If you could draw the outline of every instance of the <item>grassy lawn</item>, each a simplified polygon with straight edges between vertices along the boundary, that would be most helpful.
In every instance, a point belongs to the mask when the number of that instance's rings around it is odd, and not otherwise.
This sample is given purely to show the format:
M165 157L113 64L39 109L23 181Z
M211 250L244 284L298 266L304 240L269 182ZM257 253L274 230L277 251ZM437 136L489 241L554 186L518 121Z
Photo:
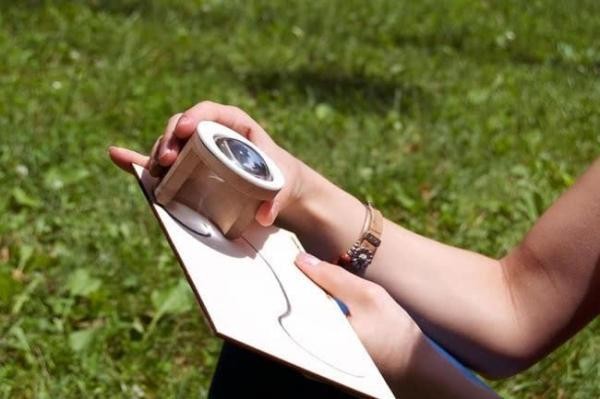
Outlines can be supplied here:
M290 2L286 1L97 0L55 1L0 1L0 398L124 397L129 398L197 397L206 393L220 344L211 337L177 265L132 177L126 176L110 164L105 151L111 142L147 151L169 116L203 99L236 104L255 116L284 147L359 197L373 200L389 217L413 230L448 243L499 256L514 245L535 219L596 158L600 144L600 44L600 3L596 1L373 1L355 0ZM518 398L600 398L600 323L595 322L552 356L521 375L493 385L503 396Z

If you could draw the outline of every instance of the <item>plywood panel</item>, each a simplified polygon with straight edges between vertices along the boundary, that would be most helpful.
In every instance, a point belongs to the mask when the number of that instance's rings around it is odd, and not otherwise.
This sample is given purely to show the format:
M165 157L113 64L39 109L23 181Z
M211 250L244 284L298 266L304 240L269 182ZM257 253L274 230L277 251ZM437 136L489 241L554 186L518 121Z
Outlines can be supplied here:
M378 370L335 301L303 274L294 264L295 257L303 249L294 234L282 229L254 225L238 239L228 240L207 220L198 215L193 222L195 233L177 220L178 214L171 213L154 201L152 193L156 182L143 168L135 167L136 175L148 201L182 267L211 327L218 336L237 343L304 372L309 375L326 381L363 396L377 398L394 398Z

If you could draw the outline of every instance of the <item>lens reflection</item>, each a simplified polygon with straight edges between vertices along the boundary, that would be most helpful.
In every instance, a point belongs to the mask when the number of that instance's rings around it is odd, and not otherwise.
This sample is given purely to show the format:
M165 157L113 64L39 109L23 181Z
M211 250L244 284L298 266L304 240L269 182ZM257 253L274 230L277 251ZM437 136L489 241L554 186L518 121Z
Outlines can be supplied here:
M240 140L226 137L221 137L214 140L219 148L229 159L233 161L244 170L249 173L258 178L271 181L273 179L271 175L268 167L263 157L250 147Z

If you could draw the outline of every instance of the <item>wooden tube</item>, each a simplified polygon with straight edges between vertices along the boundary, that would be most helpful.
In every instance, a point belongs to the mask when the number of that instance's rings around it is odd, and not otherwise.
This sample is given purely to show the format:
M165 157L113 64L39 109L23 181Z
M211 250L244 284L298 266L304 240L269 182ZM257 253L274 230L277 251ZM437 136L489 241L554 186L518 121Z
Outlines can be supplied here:
M283 178L276 165L244 138L230 129L213 122L201 122L182 150L176 161L159 183L154 192L156 201L165 206L171 201L177 201L210 219L222 232L229 239L238 238L248 226L253 223L256 212L261 203L273 199L283 184ZM277 176L273 182L261 182L227 159L211 141L220 137L226 137L241 141L259 153L265 160L270 169Z

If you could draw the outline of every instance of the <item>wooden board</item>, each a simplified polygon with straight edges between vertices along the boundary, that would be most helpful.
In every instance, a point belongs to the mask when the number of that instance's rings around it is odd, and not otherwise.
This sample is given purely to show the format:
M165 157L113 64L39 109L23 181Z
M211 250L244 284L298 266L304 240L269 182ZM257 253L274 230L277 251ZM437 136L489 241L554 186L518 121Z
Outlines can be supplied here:
M152 193L157 181L142 168L135 166L135 172L146 197L182 268L211 327L216 335L258 352L275 360L298 369L309 376L327 381L360 396L376 398L390 398L394 397L372 360L334 300L303 274L294 264L295 257L303 249L294 234L282 229L253 226L239 239L228 240L207 220L198 215L208 234L196 234L177 220L163 207L154 201Z

